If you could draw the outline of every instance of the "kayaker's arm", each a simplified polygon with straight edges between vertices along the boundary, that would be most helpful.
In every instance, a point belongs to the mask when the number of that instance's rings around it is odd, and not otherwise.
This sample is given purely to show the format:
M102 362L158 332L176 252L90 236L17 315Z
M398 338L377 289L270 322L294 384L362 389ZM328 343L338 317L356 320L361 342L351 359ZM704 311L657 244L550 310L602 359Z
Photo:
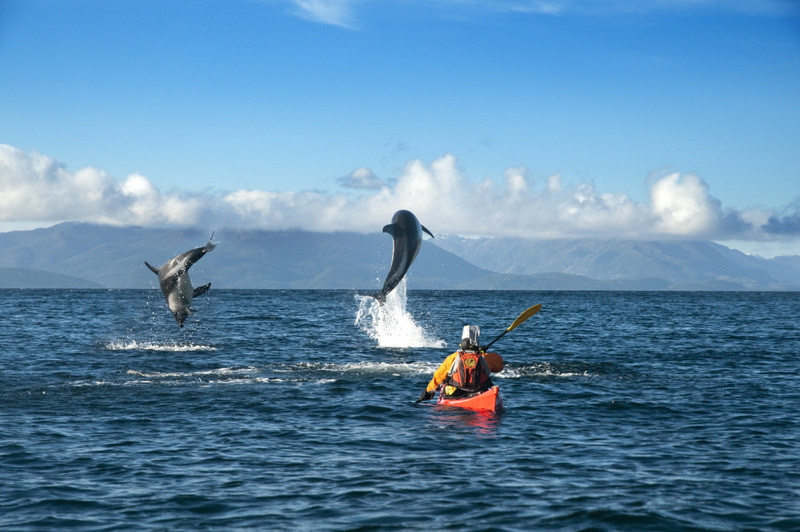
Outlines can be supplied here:
M430 391L425 390L416 401L416 403L419 403L426 400L432 399L434 395L434 392Z
M434 373L433 377L426 387L426 392L434 392L445 380L454 360L458 354L457 352L448 356Z
M427 386L425 390L416 401L418 403L427 400L432 399L435 391L442 383L446 379L454 359L458 355L457 351L446 358L435 372L433 377Z

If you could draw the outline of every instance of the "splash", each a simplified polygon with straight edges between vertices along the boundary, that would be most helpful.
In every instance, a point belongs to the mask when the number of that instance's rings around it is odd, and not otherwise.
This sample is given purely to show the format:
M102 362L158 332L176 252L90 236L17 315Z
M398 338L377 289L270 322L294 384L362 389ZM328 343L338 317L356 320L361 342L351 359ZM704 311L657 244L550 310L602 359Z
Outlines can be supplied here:
M375 298L356 295L359 306L355 319L355 324L378 343L378 347L429 347L440 348L445 347L445 342L439 339L416 324L413 317L406 310L407 295L406 290L406 279L403 279L392 292L387 295L385 303L381 305Z

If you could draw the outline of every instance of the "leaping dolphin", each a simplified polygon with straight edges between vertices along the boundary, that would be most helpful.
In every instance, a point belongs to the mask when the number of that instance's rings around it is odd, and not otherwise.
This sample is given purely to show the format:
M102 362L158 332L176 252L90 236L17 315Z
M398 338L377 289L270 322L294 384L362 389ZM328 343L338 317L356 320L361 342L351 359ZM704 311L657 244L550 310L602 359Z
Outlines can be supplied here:
M168 306L180 327L184 327L184 322L190 312L191 303L193 298L203 294L210 288L211 283L193 289L188 271L190 267L207 253L213 250L217 244L212 244L213 231L207 244L183 253L171 259L157 269L145 261L145 265L158 276L161 290L167 302Z
M381 303L385 302L386 295L392 291L402 279L418 254L422 240L422 230L433 238L434 236L428 229L422 226L414 214L407 210L399 210L393 215L392 222L383 228L383 232L393 235L393 252L391 265L382 289L379 293L374 296Z

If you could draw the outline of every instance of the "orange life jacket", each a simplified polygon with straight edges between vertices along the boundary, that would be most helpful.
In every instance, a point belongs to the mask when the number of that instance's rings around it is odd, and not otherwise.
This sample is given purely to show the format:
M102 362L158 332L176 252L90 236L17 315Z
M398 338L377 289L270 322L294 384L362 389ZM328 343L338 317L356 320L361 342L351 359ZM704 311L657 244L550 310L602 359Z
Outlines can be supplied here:
M460 351L454 361L448 374L447 384L468 392L472 392L483 391L491 387L492 383L489 377L490 371L484 358L479 353L472 351Z

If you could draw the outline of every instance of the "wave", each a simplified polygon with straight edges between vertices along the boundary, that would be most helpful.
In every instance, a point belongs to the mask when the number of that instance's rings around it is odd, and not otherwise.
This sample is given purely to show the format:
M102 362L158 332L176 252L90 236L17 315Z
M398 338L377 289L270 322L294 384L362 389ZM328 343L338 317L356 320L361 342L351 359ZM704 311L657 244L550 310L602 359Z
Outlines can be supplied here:
M142 342L134 340L122 341L116 340L106 343L102 348L112 351L141 350L172 352L214 351L218 348L208 345L191 343L165 342L148 341Z
M338 373L348 373L367 374L390 375L396 376L409 375L432 374L434 370L438 367L438 364L423 362L399 363L375 362L362 361L358 362L340 364L338 363L303 363L287 366L276 371L288 372L303 371L314 371Z
M237 368L231 368L226 367L208 370L202 370L183 372L146 372L130 369L125 373L132 375L149 378L173 378L219 376L235 375L257 373L258 369L253 367Z
M232 378L230 379L204 379L172 377L171 379L166 377L154 377L150 378L144 378L128 379L117 381L106 380L88 381L79 381L71 384L76 388L80 387L103 386L129 386L159 384L176 385L197 384L201 387L215 385L226 385L266 383L278 383L285 382L284 379L279 379L263 377Z
M354 376L371 378L385 376L402 377L431 375L438 365L424 362L398 363L374 362L363 361L350 363L303 363L270 365L268 369L251 366L204 369L181 371L169 370L165 371L129 369L119 378L75 381L71 385L75 387L147 385L151 384L168 385L195 385L199 386L249 384L299 383L317 385L323 385L336 382L342 378L349 380Z
M283 382L285 379L263 376L258 368L252 367L225 367L212 369L185 371L143 371L129 368L124 374L124 378L117 380L78 381L72 384L76 387L91 386L120 386L157 384L169 384L174 385L197 384L201 386L220 384L242 384Z
M516 365L512 367L506 366L501 373L493 374L493 378L495 376L505 378L553 377L563 378L586 377L599 377L599 374L590 370L586 365L572 363L568 364L544 362L535 364L523 365Z

